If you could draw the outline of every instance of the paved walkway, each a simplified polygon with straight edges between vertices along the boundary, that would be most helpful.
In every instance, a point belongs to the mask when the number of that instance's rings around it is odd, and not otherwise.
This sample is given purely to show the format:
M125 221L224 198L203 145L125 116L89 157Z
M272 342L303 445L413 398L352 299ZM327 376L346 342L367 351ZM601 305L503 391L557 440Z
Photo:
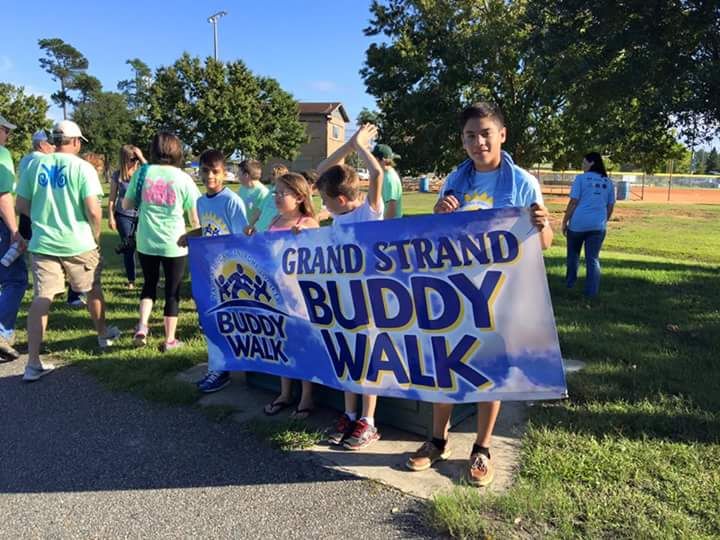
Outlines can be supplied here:
M416 498L305 459L302 454L282 453L268 448L234 422L213 423L196 408L158 406L124 393L110 393L76 367L62 367L38 382L29 384L19 381L24 360L0 365L0 450L0 538L50 537L61 538L153 537L254 538L420 538L434 533L422 520L422 504Z

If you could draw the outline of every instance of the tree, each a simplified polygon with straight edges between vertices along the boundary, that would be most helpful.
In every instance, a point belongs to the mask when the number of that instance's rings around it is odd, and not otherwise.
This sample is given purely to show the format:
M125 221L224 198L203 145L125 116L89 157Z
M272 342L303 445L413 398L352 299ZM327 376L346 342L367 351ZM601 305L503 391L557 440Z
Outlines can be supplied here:
M361 127L363 124L370 123L380 127L382 123L380 114L378 111L374 111L364 107L360 112L357 117L356 124Z
M73 104L73 100L68 91L73 88L73 84L77 76L88 68L88 60L76 49L71 45L58 38L49 39L40 39L38 43L41 49L45 52L46 58L40 58L39 61L42 68L60 83L60 91L55 93L50 97L63 109L63 117L67 119L67 103Z
M80 127L88 141L84 143L83 150L103 154L108 169L118 166L120 147L132 139L134 126L132 114L128 109L125 97L119 93L107 92L101 92L94 95L93 99L77 105L73 111L72 118Z
M0 114L18 126L8 140L7 146L16 162L31 149L31 137L34 132L40 129L49 129L50 123L46 117L48 109L48 103L43 97L26 94L23 87L18 87L5 83L0 83Z
M197 154L208 148L215 148L230 156L237 148L245 155L265 160L271 157L293 159L299 146L308 140L300 120L297 103L274 79L256 76L240 61L222 63L209 58L204 63L186 53L171 66L159 68L149 89L148 103L145 109L151 130L171 129Z
M692 170L694 174L703 174L706 169L707 156L708 152L704 149L700 147L695 153L693 157L692 166Z
M102 92L102 84L97 78L86 73L79 73L72 82L71 85L72 89L77 90L80 94L79 100L73 100L73 104L79 104L77 103L86 104L89 100L94 99Z
M148 93L152 80L152 73L148 65L137 57L126 61L126 64L130 65L133 71L133 78L120 81L117 86L118 90L125 96L129 106L134 111L141 111L148 98Z
M528 21L533 21L539 31L533 33L529 45L541 61L537 66L549 87L555 89L565 88L564 92L574 107L574 118L586 123L595 122L614 110L618 110L636 100L640 102L644 125L680 128L680 135L693 147L698 139L707 138L720 124L720 103L711 85L720 83L720 3L708 0L655 0L651 2L612 2L608 0L550 0L528 3Z
M367 89L378 101L386 132L410 169L446 171L464 157L455 120L460 109L477 100L495 101L505 113L508 138L504 146L519 163L527 166L539 161L550 161L562 169L591 149L613 155L617 161L637 161L653 168L666 159L678 136L674 128L684 131L683 112L695 115L695 131L710 122L697 101L699 82L717 75L720 54L712 55L709 51L720 51L718 3L700 0L678 4L677 0L619 3L604 0L550 0L546 2L491 0L374 0L367 35L385 35L382 43L370 45L362 73ZM703 70L693 64L695 56L705 58ZM706 102L713 92L704 92Z
M534 27L525 23L526 2L447 0L432 2L421 0L389 0L385 3L375 0L371 8L373 18L365 33L369 35L384 34L388 39L384 43L371 45L367 51L365 65L361 72L369 92L376 98L383 119L384 139L393 141L393 148L403 155L403 167L416 172L431 170L446 171L463 159L457 116L463 107L475 101L486 100L496 102L505 114L508 136L505 146L519 163L529 165L544 158L548 154L546 142L557 135L556 117L564 102L562 94L550 92L535 75L535 58L526 44Z
M133 78L118 82L117 87L124 96L132 115L134 128L132 137L128 142L142 148L146 147L147 143L152 137L152 129L148 122L148 110L150 106L150 88L153 81L152 72L147 64L138 58L125 61L132 68Z
M704 173L709 174L715 172L720 171L720 160L718 154L717 148L712 148L707 155Z

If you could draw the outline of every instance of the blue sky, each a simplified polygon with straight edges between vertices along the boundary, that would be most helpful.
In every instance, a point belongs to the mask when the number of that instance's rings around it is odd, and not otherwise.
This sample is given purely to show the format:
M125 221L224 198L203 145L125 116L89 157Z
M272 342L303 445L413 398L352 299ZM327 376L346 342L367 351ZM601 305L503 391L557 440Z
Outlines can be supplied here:
M342 101L353 121L362 107L374 108L374 99L365 93L365 87L359 74L368 45L379 38L364 37L362 30L368 25L370 0L265 0L258 2L243 0L166 0L126 0L116 3L93 0L78 0L67 2L3 0L3 45L0 49L0 81L23 86L30 92L47 96L56 90L56 83L39 66L38 39L58 37L73 45L87 57L90 64L88 72L101 80L105 90L115 90L117 81L131 77L126 60L137 57L143 60L153 69L173 62L185 51L195 56L205 57L213 54L212 26L206 18L220 9L229 13L219 23L219 56L224 61L242 59L255 74L276 78L299 101ZM61 117L61 110L52 105L50 115L54 119Z

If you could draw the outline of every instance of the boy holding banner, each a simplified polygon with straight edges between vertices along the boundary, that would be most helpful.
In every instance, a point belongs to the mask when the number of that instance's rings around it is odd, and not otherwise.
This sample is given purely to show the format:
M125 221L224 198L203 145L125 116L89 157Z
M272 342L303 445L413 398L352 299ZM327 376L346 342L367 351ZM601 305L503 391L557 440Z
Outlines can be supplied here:
M383 170L369 149L370 142L377 136L377 126L366 124L357 130L351 139L339 148L318 166L319 177L316 185L324 206L333 218L333 226L383 219L384 206L382 196ZM332 444L341 445L350 450L358 450L366 447L379 439L380 435L374 424L374 415L377 403L377 395L362 394L362 416L357 419L357 395L351 392L344 392L345 411L338 420L327 440ZM359 178L357 172L351 167L342 163L345 157L355 150L364 162L369 172L369 187L367 196L364 201L359 189Z
M539 182L535 177L516 165L502 147L507 135L501 111L492 104L481 102L472 105L463 110L460 116L461 141L468 158L449 175L444 184L434 208L434 213L444 213L510 207L531 207L531 220L539 230L542 249L547 249L552 243L553 233L548 220L549 212L544 205ZM488 486L495 476L489 448L494 427L500 408L500 401L477 403L477 437L471 452L468 473L470 482L479 486ZM451 453L447 447L449 423L453 405L444 403L433 403L433 438L422 445L406 462L407 469L421 471L429 468L437 461L447 459Z
M187 236L217 236L229 234L241 234L247 225L246 208L242 199L236 193L224 186L225 174L225 157L219 150L208 149L201 154L199 160L199 175L206 188L206 194L197 199L196 205L201 227L190 231L178 238L178 246L187 247ZM231 382L229 371L217 371L209 369L204 378L197 382L197 388L203 393L211 393L221 390Z

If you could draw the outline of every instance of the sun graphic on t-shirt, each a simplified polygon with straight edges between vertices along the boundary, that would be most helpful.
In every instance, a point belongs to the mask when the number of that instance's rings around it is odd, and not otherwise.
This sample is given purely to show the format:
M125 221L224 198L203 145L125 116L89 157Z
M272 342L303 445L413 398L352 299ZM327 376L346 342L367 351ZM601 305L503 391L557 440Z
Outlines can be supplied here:
M465 205L475 207L482 209L492 209L493 207L494 201L493 197L490 196L484 192L480 194L475 193L471 193L465 194Z
M225 235L230 233L224 221L215 214L211 212L203 213L201 217L202 229L202 236L216 236Z

